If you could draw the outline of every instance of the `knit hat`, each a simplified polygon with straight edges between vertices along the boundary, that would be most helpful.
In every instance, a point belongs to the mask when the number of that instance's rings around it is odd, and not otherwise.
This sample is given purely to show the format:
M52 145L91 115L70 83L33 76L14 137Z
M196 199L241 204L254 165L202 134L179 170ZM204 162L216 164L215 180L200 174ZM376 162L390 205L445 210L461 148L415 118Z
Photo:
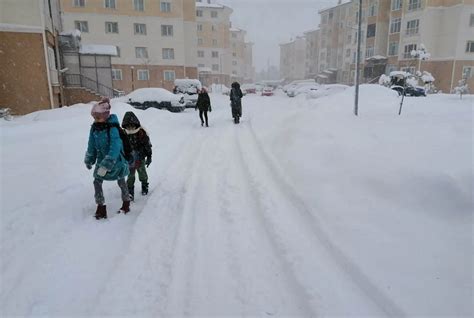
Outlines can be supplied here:
M94 119L99 119L106 120L110 115L110 111L111 107L109 98L105 97L103 98L102 98L100 102L94 104L91 111L91 114Z

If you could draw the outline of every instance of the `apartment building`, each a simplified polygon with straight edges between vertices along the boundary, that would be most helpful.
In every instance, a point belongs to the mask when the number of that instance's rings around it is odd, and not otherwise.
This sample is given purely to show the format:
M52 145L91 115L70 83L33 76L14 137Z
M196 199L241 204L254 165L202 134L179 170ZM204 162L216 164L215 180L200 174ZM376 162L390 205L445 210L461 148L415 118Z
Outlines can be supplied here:
M293 40L287 43L280 44L280 75L286 82L290 82L294 80L305 79L306 61L306 39L302 36L298 36Z
M197 48L193 51L197 59L197 63L200 81L206 86L210 86L212 83L230 85L231 81L232 67L232 54L230 50L231 46L230 40L231 34L230 30L231 26L230 17L233 11L231 8L221 5L209 0L196 0L195 7L196 5L195 14L197 24L195 30L197 30Z
M320 38L320 29L317 29L304 32L304 36L306 40L306 52L305 73L305 78L316 78L318 71L319 44Z
M118 55L112 58L112 66L113 88L127 92L144 87L163 87L172 90L175 78L197 78L196 35L196 9L195 0L61 0L63 23L65 30L78 29L81 33L82 43L90 45L116 45Z
M245 40L246 35L246 31L238 28L230 28L231 37L230 40L231 45L230 50L232 57L232 64L231 79L243 83L243 82L252 83L254 80L254 73L252 60L253 56L252 50L253 48L253 43L247 42Z
M45 109L60 107L62 103L62 91L58 74L59 57L58 48L58 33L61 29L60 13L58 0L1 0L0 5L0 106L11 108L13 113L19 115Z

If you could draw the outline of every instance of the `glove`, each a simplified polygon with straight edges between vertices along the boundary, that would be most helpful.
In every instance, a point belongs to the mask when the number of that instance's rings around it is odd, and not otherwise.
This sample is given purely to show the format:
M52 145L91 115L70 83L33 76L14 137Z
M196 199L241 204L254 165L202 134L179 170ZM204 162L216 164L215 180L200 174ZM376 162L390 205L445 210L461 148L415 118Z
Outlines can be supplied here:
M212 109L209 105L209 112L212 112Z
M92 169L92 165L90 164L86 164L86 168L89 170Z
M148 168L152 161L152 160L151 156L148 156L146 162L146 167Z
M104 177L106 174L107 173L107 169L103 167L100 167L97 171L97 175L101 177Z

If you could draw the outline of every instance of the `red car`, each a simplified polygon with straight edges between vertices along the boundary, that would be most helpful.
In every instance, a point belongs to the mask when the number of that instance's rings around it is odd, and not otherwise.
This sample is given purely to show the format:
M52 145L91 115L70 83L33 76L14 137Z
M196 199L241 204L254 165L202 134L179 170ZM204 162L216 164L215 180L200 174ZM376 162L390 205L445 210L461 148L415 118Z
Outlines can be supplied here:
M273 88L269 87L264 87L266 88L263 88L261 95L264 96L273 96L274 92L273 94Z

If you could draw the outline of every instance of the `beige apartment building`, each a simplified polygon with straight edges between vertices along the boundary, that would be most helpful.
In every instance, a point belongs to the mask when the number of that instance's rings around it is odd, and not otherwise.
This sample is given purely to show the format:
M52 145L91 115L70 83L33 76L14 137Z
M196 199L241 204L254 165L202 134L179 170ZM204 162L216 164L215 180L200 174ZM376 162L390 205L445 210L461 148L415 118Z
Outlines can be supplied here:
M231 35L230 42L231 43L230 52L232 57L231 78L232 81L237 81L241 83L254 83L254 73L252 60L253 56L252 50L253 44L245 41L246 31L238 28L234 28L230 28Z
M286 82L290 82L294 80L304 79L306 71L306 39L302 36L298 36L293 40L287 43L280 44L280 75Z
M319 44L320 32L319 28L314 30L304 32L304 36L306 40L306 52L305 73L305 78L316 78L318 71Z
M364 82L375 82L381 74L397 70L402 70L414 73L418 71L428 71L436 78L435 86L444 92L450 92L462 78L466 78L471 91L473 91L474 55L474 0L362 0L361 63L362 78ZM357 44L358 0L346 1L341 0L336 6L319 11L320 19L318 45L311 45L315 38L309 32L305 33L307 41L307 76L314 75L308 70L316 64L319 73L315 76L319 82L337 82L349 84L354 83ZM412 56L411 51L418 50L423 46L430 55L429 59L423 60ZM315 62L314 56L318 57Z
M10 108L14 114L21 115L39 110L55 108L62 105L62 92L60 80L58 73L59 58L58 47L58 33L61 29L59 4L57 0L1 0L0 5L0 108Z
M172 91L175 78L197 78L197 58L195 53L197 44L196 29L196 9L195 0L61 0L63 24L64 30L78 29L81 33L82 44L91 45L111 45L116 46L118 55L112 58L112 66L113 88L127 93L138 88L149 87L162 87Z
M197 25L196 24L197 36L197 48L193 51L197 59L199 78L203 85L209 86L213 83L229 86L231 82L232 66L232 54L230 50L231 46L230 40L231 34L230 30L231 26L230 17L233 11L232 9L226 6L215 3L209 0L196 0L196 8L195 13Z

